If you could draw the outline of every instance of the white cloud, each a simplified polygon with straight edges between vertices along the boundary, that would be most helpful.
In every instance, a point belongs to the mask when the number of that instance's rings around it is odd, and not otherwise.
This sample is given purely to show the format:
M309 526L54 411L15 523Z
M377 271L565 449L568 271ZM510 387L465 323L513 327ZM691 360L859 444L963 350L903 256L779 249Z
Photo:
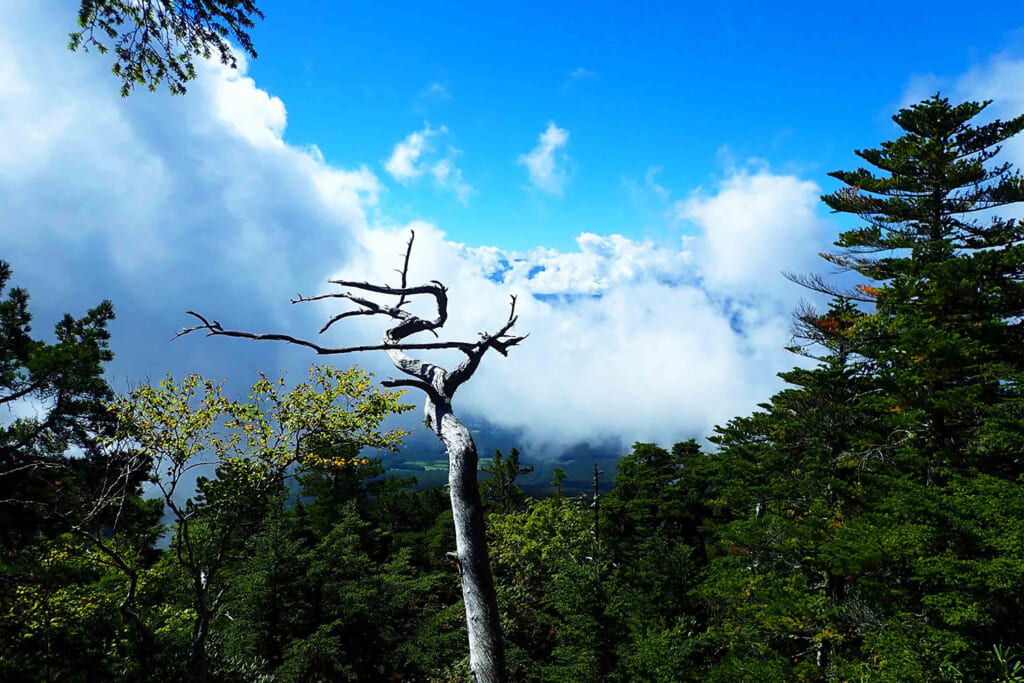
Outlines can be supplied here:
M402 182L406 182L421 177L425 172L420 160L427 145L428 138L446 132L446 128L442 127L439 131L431 129L430 124L425 124L424 130L411 133L403 140L395 145L391 156L385 164L385 168L392 177Z
M455 165L455 161L462 152L451 144L439 144L440 139L447 137L450 131L444 126L434 130L427 122L422 130L411 133L394 146L391 156L385 164L386 171L395 179L404 184L409 184L424 176L429 175L437 188L453 191L461 203L467 206L474 189L464 180L462 170Z
M526 166L531 183L540 190L551 195L561 196L568 181L568 172L566 168L569 156L563 151L569 140L570 131L558 127L554 122L550 122L544 132L539 136L537 145L529 152L518 156L517 164Z
M219 86L213 90L213 112L217 120L232 132L256 146L282 146L287 117L285 107L282 101L257 88L252 78L246 77L247 62L241 60L237 70L221 64L211 63L206 65L208 69L216 69Z
M0 4L0 137L19 141L16 154L0 146L0 202L6 213L0 228L0 253L13 264L16 282L30 289L41 331L64 310L79 313L102 298L112 298L120 315L112 328L117 382L191 371L229 379L235 389L251 380L254 370L300 369L322 359L290 346L196 337L167 342L195 307L233 327L314 335L330 306L288 306L288 296L317 291L331 274L393 282L409 226L392 226L378 200L380 181L367 167L332 167L313 147L298 148L285 141L286 108L245 76L208 64L185 98L140 93L121 100L104 58L68 53L62 48L75 13L62 2L25 2ZM613 438L662 441L707 434L712 425L748 410L780 384L773 374L793 363L781 347L788 339L789 314L797 296L784 289L776 270L790 264L776 245L787 244L794 253L814 253L813 186L763 169L737 174L679 206L700 229L694 238L669 247L616 235L581 234L573 251L535 249L520 253L453 243L435 226L418 222L411 280L443 279L450 287L451 317L446 337L469 339L504 322L509 294L519 294L520 329L531 336L507 358L489 356L457 399L460 411L525 431L524 440L533 445ZM447 156L429 157L426 143L439 144L441 131L425 126L419 152L405 155L414 178L455 187L462 175ZM325 334L327 344L380 339L380 320L356 319ZM553 159L569 135L552 124L542 139ZM370 354L334 360L387 371L386 358ZM764 235L755 214L766 219Z
M366 232L367 258L339 272L341 276L393 281L397 254L401 254L410 226L417 232L411 267L411 281L425 281L440 275L449 288L450 316L443 339L475 339L478 331L494 329L505 320L509 294L518 294L519 330L531 335L507 357L489 356L457 399L457 407L505 427L525 430L526 445L534 451L587 439L596 443L608 439L669 441L708 433L714 425L749 410L779 386L773 372L789 367L794 361L782 348L789 338L789 313L796 299L750 291L741 297L707 288L689 250L668 248L619 236L579 235L576 250L564 253L543 248L516 254L492 247L472 248L446 240L443 232L428 223ZM360 332L367 341L380 335L371 325ZM446 362L459 361L455 353Z
M830 234L816 213L821 192L816 184L791 175L777 175L765 168L755 171L735 170L717 186L714 194L696 193L688 199L677 201L674 207L676 219L693 223L698 229L699 239L693 248L709 286L726 291L751 291L778 290L787 286L781 272L805 272L818 266L818 253L828 247Z
M0 5L0 137L18 144L0 145L0 204L5 208L0 230L0 254L13 265L14 281L31 291L40 334L64 311L80 314L106 297L113 300L119 316L113 325L114 377L118 382L161 376L165 370L194 370L247 383L259 367L272 371L286 365L284 350L267 346L226 353L209 342L167 341L187 320L183 312L191 307L230 316L237 325L273 327L303 319L303 311L289 310L286 299L297 291L309 291L353 251L352 234L366 224L366 212L376 207L380 181L366 167L344 168L328 165L315 151L296 148L282 140L287 116L282 102L256 87L242 63L237 73L212 63L199 64L200 76L184 98L140 92L127 99L119 98L106 55L71 53L65 48L67 30L75 24L75 11L64 2L24 0Z

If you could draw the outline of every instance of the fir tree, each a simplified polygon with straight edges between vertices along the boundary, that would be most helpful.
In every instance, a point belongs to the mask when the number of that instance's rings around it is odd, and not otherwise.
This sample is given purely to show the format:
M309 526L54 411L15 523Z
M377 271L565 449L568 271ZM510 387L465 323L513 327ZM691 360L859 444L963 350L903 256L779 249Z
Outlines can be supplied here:
M1009 164L991 165L1003 141L1024 129L1024 117L977 126L970 123L988 103L952 104L937 96L892 117L905 135L857 155L876 168L831 174L847 186L822 198L834 211L858 215L866 224L840 235L841 253L823 255L828 261L867 279L847 292L816 276L795 279L836 298L827 313L799 312L798 333L809 344L794 350L816 355L818 366L782 374L791 385L752 417L734 420L717 432L722 451L712 458L711 563L698 595L709 602L708 641L721 653L709 669L709 680L732 680L753 675L759 680L862 679L889 681L938 680L954 668L975 681L995 675L992 645L1021 643L1024 578L1024 505L1021 383L1024 225L993 214L1002 206L1024 200L1024 180Z
M507 458L497 448L491 465L482 465L480 470L492 476L480 483L481 494L486 506L496 511L507 514L513 510L522 508L526 498L526 493L515 483L519 477L534 472L534 466L520 466L519 452L516 448L512 448Z
M1003 142L1024 129L1024 116L978 125L971 123L989 103L968 102L954 106L938 95L892 117L904 134L896 140L856 154L876 168L831 174L847 186L822 199L835 211L858 215L866 225L844 233L837 244L845 250L826 258L871 280L856 289L875 311L848 333L858 356L877 381L890 415L885 436L868 449L879 459L872 469L876 513L894 521L889 533L876 539L888 552L887 603L875 605L886 626L866 641L877 657L879 672L890 678L932 678L942 658L959 661L974 675L981 675L976 656L998 644L1024 641L1024 485L1024 404L1022 395L1024 362L1024 223L994 214L1001 208L1024 200L1024 178L1008 163L992 164Z

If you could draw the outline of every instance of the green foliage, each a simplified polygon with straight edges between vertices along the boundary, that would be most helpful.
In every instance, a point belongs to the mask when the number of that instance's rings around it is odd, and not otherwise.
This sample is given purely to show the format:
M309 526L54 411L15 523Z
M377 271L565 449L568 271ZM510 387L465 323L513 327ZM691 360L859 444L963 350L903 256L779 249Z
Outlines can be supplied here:
M2 568L4 578L17 580L17 584L4 600L0 623L3 644L0 648L0 676L9 681L85 681L112 677L114 670L107 659L121 647L117 604L118 596L105 585L103 572L77 552L71 539L66 537L34 548L27 548L16 557L9 558Z
M826 259L869 280L835 300L827 313L801 312L797 328L810 347L823 350L816 368L782 374L791 385L749 418L736 419L718 431L719 454L714 457L708 571L697 593L710 609L706 638L723 652L709 672L709 680L814 680L826 678L904 681L941 680L946 671L960 670L971 680L990 680L996 673L981 653L1005 639L1021 640L1024 497L1021 428L1021 317L1024 312L1022 225L991 213L1000 206L1024 200L1024 181L1008 164L989 166L1002 141L1024 128L1024 117L975 127L970 122L986 105L971 102L956 106L936 96L893 117L906 135L857 155L888 175L861 169L831 174L849 186L823 198L833 210L857 214L867 225L844 233L837 244L845 250ZM836 292L819 278L804 281L822 291Z
M257 533L263 518L282 502L286 477L311 468L347 467L362 462L355 456L362 447L395 448L404 434L401 430L380 431L380 425L388 415L410 408L398 402L401 394L373 387L372 376L357 369L345 370L313 366L309 381L284 392L284 379L272 382L263 374L252 386L246 403L230 400L222 395L220 386L191 374L179 384L169 377L156 387L143 386L112 403L109 409L118 417L120 429L109 441L150 454L153 462L153 479L176 523L171 544L176 567L188 586L188 603L193 615L190 661L191 677L202 682L210 675L210 641L214 623L224 613L222 599L231 582L234 566L247 551L238 539ZM215 477L198 477L195 496L180 500L184 475L198 466L215 464Z
M599 680L602 663L601 641L594 636L604 619L605 602L600 589L601 578L609 572L608 559L597 551L593 536L592 515L580 504L562 499L546 499L521 512L491 516L492 556L503 624L508 640L509 669L521 680Z
M670 452L650 444L639 444L621 460L615 488L595 506L556 495L529 503L524 511L490 515L495 574L509 646L509 663L517 680L562 681L702 680L690 671L698 648L696 612L689 595L697 580L700 557L690 544L704 513L698 499L703 486L693 466L702 457L695 441L677 444Z
M139 496L148 472L148 459L137 452L106 448L104 441L117 425L104 404L113 396L103 376L103 364L111 359L107 328L114 311L106 301L78 320L67 314L56 326L52 344L32 338L27 292L14 287L0 303L0 405L16 406L28 402L40 407L36 415L18 418L0 428L0 643L0 676L6 680L93 680L118 677L128 680L141 675L146 665L146 630L137 610L141 575L154 558L150 550L158 532L159 509ZM8 264L0 263L0 290L6 286L11 274Z
M372 375L353 368L344 371L324 366L312 366L309 381L283 394L284 378L271 382L264 374L252 385L247 404L222 397L220 386L191 374L178 385L170 377L155 387L145 385L109 406L120 420L121 429L116 439L130 440L141 449L154 454L159 474L175 478L195 464L192 459L203 454L250 484L265 476L281 476L289 466L345 466L354 456L326 454L324 449L344 440L360 447L395 449L404 435L403 430L378 431L386 416L412 408L399 402L401 394L373 387Z
M32 337L28 292L14 286L0 302L0 407L34 404L41 407L35 416L21 417L0 426L0 539L7 548L33 543L36 533L58 534L67 529L67 516L76 514L76 502L84 496L80 486L101 473L104 463L97 463L97 439L111 430L115 422L106 413L104 404L113 396L103 376L103 365L112 359L107 326L114 316L112 305L106 300L79 319L66 314L56 325L52 344ZM0 293L8 285L11 275L10 266L0 260ZM78 450L83 457L67 457L71 450Z
M601 500L603 539L615 571L604 585L608 594L609 630L614 629L617 645L610 680L704 680L693 670L700 641L697 637L701 607L689 597L699 578L699 569L704 557L703 539L699 529L708 515L705 505L706 475L701 469L705 457L696 441L689 440L666 450L651 444L635 443L632 452L620 460L614 488Z
M415 543L396 543L379 519L380 511L367 510L362 490L379 472L378 466L360 466L347 472L348 484L360 479L365 486L347 486L289 510L279 509L265 519L260 531L245 544L250 558L239 566L225 604L233 618L223 636L226 650L241 661L265 660L263 671L282 681L334 680L422 680L458 660L464 649L464 617L459 614L457 572L437 561L444 554L436 550L433 562L422 562L413 550ZM325 479L309 476L302 478L304 496L323 486ZM413 537L422 539L422 528Z
M257 57L248 32L254 27L254 18L264 18L253 0L82 0L77 21L80 29L70 34L69 48L73 50L95 48L102 54L113 48L116 59L111 71L122 81L121 96L128 96L135 85L143 85L153 92L164 81L172 94L185 94L185 84L196 77L195 58L208 59L215 53L222 64L237 68L237 58L231 48L231 40L250 57Z
M499 511L506 514L515 509L521 508L526 498L525 492L515 484L517 477L534 472L534 466L520 467L519 453L516 448L512 448L506 459L500 450L496 450L492 463L481 467L482 471L492 476L481 482L481 496L485 504L489 509Z
M936 659L962 663L978 676L988 668L974 655L1005 639L1024 640L1022 592L1024 541L1020 519L1024 516L1022 402L1024 286L1019 265L1024 261L1024 224L994 215L996 208L1024 200L1024 178L1007 163L990 165L1002 142L1024 129L1024 116L974 127L971 122L988 104L969 102L955 106L937 96L898 113L893 119L907 134L881 148L857 153L865 160L890 174L881 178L866 170L833 174L849 186L823 199L836 211L857 213L868 227L844 233L838 244L847 250L835 259L854 259L853 269L877 283L860 287L875 301L875 312L849 333L856 352L890 406L889 432L873 442L886 466L874 468L876 513L894 526L878 538L891 549L888 565L875 580L901 589L892 593L889 611L915 639L918 658L932 651ZM932 678L936 663L910 670ZM914 659L914 653L902 653L894 659Z
M630 454L620 459L614 487L602 504L606 512L606 524L615 537L636 539L656 535L681 539L695 546L700 544L698 529L705 514L703 506L703 475L695 468L702 460L700 446L693 440L676 444L670 452L653 444L636 443Z

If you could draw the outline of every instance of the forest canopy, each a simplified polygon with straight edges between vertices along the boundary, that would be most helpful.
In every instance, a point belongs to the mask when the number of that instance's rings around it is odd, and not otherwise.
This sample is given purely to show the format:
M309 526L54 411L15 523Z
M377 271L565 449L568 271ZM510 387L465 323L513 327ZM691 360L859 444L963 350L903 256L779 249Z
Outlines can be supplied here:
M793 349L813 360L782 374L787 386L752 412L717 427L707 448L696 440L670 444L637 443L605 479L595 466L592 491L567 491L562 470L543 495L527 496L517 480L530 472L529 453L514 447L483 464L479 491L504 653L503 679L521 681L1024 681L1024 247L1024 225L1011 215L1024 200L1024 177L998 154L1024 127L1024 117L980 123L988 102L953 103L938 95L896 113L899 138L856 153L866 167L831 174L843 187L821 198L827 207L857 220L821 258L845 278L798 273L794 278L827 298L824 308L797 311ZM180 680L211 681L467 681L467 631L449 492L387 471L379 454L363 448L401 449L402 432L385 428L384 419L409 408L400 392L382 388L365 372L321 366L294 388L261 376L243 401L223 396L217 381L193 375L115 396L103 375L111 357L110 302L58 322L51 342L34 337L27 291L13 287L17 272L4 262L0 274L0 404L36 399L46 410L7 422L0 435L0 676L9 681ZM201 462L209 465L191 490L183 476Z

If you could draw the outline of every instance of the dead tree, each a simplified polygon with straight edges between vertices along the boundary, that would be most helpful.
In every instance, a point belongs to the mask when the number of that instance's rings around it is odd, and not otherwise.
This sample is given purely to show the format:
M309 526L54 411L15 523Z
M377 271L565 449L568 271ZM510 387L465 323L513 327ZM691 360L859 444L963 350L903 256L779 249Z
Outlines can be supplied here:
M310 348L321 356L376 350L386 351L393 364L406 377L382 381L383 386L416 388L425 394L425 424L444 443L449 463L449 485L468 634L471 672L477 683L502 683L507 680L496 597L485 538L483 509L477 481L478 453L470 432L452 411L452 398L459 387L471 378L486 352L492 349L504 356L526 337L509 334L517 320L513 295L509 317L496 333L482 333L476 342L448 341L416 342L407 341L415 334L427 332L436 336L447 320L447 288L436 279L425 285L408 286L407 279L409 261L415 233L408 241L398 287L345 280L332 280L328 282L348 290L307 297L299 295L292 304L331 299L342 299L355 304L356 308L336 314L320 329L321 335L342 319L358 316L385 316L396 322L385 331L381 344L331 348L286 334L260 334L226 329L216 320L211 321L194 311L187 312L199 320L201 324L181 330L177 337L202 329L210 336L225 336L259 340L280 341ZM465 360L452 370L410 357L406 351L455 349L465 354ZM415 296L431 296L436 304L436 318L421 318L403 309ZM362 293L397 297L397 303L391 305L368 300Z

